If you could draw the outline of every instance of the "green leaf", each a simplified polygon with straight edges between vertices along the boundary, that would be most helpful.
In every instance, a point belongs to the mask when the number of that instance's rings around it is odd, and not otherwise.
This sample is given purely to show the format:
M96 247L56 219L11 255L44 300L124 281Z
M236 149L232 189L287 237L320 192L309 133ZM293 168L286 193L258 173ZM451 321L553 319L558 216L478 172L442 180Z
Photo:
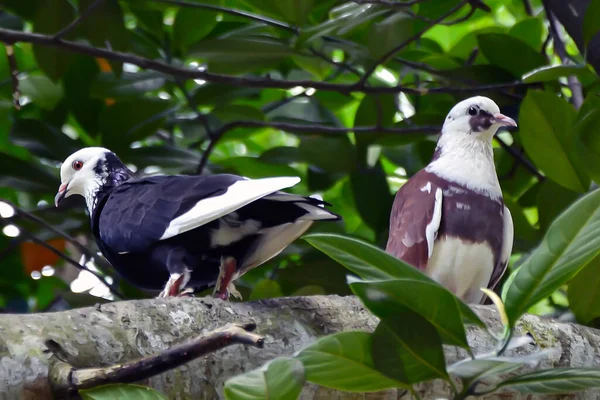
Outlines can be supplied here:
M253 287L249 300L252 301L263 299L272 298L282 297L283 295L281 288L277 281L269 279L264 279L260 281Z
M100 71L99 66L94 58L78 55L75 59L71 67L63 77L63 83L66 103L69 109L76 120L87 133L94 136L98 133L99 121L99 115L106 106L103 101L91 98L90 93L90 88Z
M552 93L535 91L529 91L521 106L519 115L520 133L520 139L528 155L541 170L552 180L572 190L583 192L588 189L590 181L584 168L580 165L581 161L573 148L573 131L572 127L577 113L570 104Z
M372 168L367 167L359 168L351 173L350 178L350 183L355 203L358 211L365 223L371 227L378 235L387 233L389 221L389 210L391 210L394 197L391 195L386 175L381 165L380 161Z
M550 180L546 180L542 185L538 193L538 198L537 202L538 208L538 217L541 232L545 232L551 224L554 219L578 198L579 194L560 185ZM552 202L548 200L552 198Z
M287 176L297 176L298 172L292 167L285 165L270 164L254 157L232 157L225 159L214 162L224 168L243 176L254 179L266 177Z
M173 23L173 45L176 47L186 49L203 38L211 32L218 23L217 18L218 13L204 9L195 9L182 7L178 12ZM219 1L205 1L205 3L212 4L219 4Z
M28 191L38 193L55 193L58 189L60 182L57 175L50 174L47 169L33 162L28 162L4 152L0 152L0 157L3 161L0 165L0 187L8 187L23 191Z
M523 356L503 356L487 355L479 356L475 359L464 359L453 364L448 367L448 373L456 376L468 382L472 382L476 380L481 380L487 378L496 377L513 371L525 365L532 367L538 364L540 360L547 357L550 352L548 349Z
M108 98L117 99L131 99L138 98L145 93L160 89L166 84L167 80L163 74L153 71L145 71L137 73L125 72L118 78L112 73L106 72L98 74L91 84L90 93L92 97L104 99Z
M80 26L79 29L80 35L86 38L93 46L104 48L109 42L111 49L122 52L128 50L130 45L129 32L125 26L123 12L118 1L104 1L99 6L95 4L95 0L79 0L79 8L80 14L94 4L95 8ZM111 62L112 69L119 75L122 70L122 64L117 62Z
M128 148L130 143L143 139L154 132L163 124L166 117L166 112L172 109L173 103L169 101L145 97L134 100L120 101L111 106L106 108L100 115L100 128L104 145L117 153L121 150Z
M206 39L190 47L188 56L200 58L207 61L208 69L214 72L233 74L254 71L261 68L275 65L295 53L293 49L277 41L260 38L252 38L231 37L219 39Z
M597 128L600 123L600 109L596 95L592 95L585 101L581 107L574 127L575 137L573 141L575 150L579 158L585 166L587 172L594 181L600 181L600 140L597 134Z
M35 32L53 35L57 33L72 22L75 17L75 12L69 1L62 0L44 0L37 6L33 22ZM48 46L34 45L33 50L39 68L49 77L55 81L59 80L69 68L73 60L72 53L53 47Z
M409 38L413 33L414 19L408 15L402 12L397 12L379 22L371 24L368 36L368 48L373 57L377 58L381 57L395 47L399 45Z
M162 168L179 168L195 170L200 162L200 156L197 152L183 148L167 145L160 146L147 146L130 149L119 153L120 158L126 163L131 163L135 165L140 169L150 166L158 166Z
M308 16L312 10L314 6L315 0L290 0L286 1L279 1L273 2L278 8L280 12L285 18L289 22L296 26L303 26L306 24Z
M406 307L423 317L434 326L442 338L444 343L458 346L469 349L463 322L458 306L458 299L441 286L434 282L404 278L384 281L364 281L352 279L349 283L352 290L363 302L368 309L380 318L388 318Z
M302 138L299 147L299 152L302 158L310 164L315 166L325 171L333 173L346 173L352 170L355 164L355 151L354 147L347 136L332 137L307 136Z
M371 352L372 341L370 333L359 331L346 331L322 338L302 350L296 357L303 363L306 375L306 379L310 382L323 386L340 390L356 392L373 392L396 387L407 387L403 383L386 377L375 368Z
M578 322L584 324L588 324L600 316L600 257L596 257L583 268L569 283L567 294L568 294L569 307L576 317Z
M359 239L332 234L321 234L309 234L303 237L309 243L341 264L364 280L390 280L402 278L407 278L435 285L437 283L412 266L394 257L380 249ZM468 305L456 299L463 317L466 321L485 328L484 324ZM455 296L440 285L441 289L446 291L451 296Z
M407 308L395 310L393 316L386 318L380 322L372 336L372 351L375 367L388 377L411 384L438 378L448 379L442 342L435 327L423 317Z
M510 29L508 33L512 36L525 42L535 50L540 51L544 38L545 32L544 21L542 18L530 17L521 20L515 23Z
M525 73L546 64L546 58L523 41L507 34L495 33L488 33L486 34L480 34L477 38L479 48L485 57L493 64L510 72L515 76L519 77Z
M64 160L71 154L84 146L82 142L70 138L61 131L45 123L41 120L33 119L17 119L13 124L9 135L12 142L17 145L25 148L37 156L60 162Z
M78 390L83 400L114 400L118 399L139 400L167 400L167 397L152 388L144 386L132 384L111 384L99 386L89 389Z
M585 48L587 48L588 44L592 39L600 30L600 0L590 0L586 9L583 20L583 36Z
M524 74L521 78L523 82L527 83L546 82L555 80L561 77L570 76L580 76L593 75L593 74L586 65L550 65L537 68Z
M44 109L50 110L54 109L56 105L64 95L62 85L54 82L45 76L41 75L28 75L26 78L19 81L19 88L22 94L23 95L29 97L33 103Z
M507 380L498 385L496 389L504 387L509 387L523 393L559 394L563 394L568 392L579 391L591 388L596 388L600 387L600 370L596 368L556 368L554 369L537 371L515 377Z
M514 279L507 292L504 300L511 327L527 309L548 296L562 285L570 280L593 259L600 254L600 190L595 190L582 197L557 218L549 228L540 245L520 267Z
M270 399L293 400L297 399L301 392L305 382L305 373L302 363L297 359L286 357L280 357L271 361L263 367L229 379L225 382L224 391L226 400L247 400Z

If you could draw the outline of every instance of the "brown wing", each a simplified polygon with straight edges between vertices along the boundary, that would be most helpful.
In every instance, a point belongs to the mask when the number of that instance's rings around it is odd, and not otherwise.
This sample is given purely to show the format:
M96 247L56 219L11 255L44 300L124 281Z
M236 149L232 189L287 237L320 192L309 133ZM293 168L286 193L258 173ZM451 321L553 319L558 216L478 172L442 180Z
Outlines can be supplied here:
M430 178L429 174L422 170L409 179L396 194L390 217L389 237L386 248L386 252L420 269L425 269L428 259L428 245L426 235L426 227L432 220L435 208L435 193L438 186Z

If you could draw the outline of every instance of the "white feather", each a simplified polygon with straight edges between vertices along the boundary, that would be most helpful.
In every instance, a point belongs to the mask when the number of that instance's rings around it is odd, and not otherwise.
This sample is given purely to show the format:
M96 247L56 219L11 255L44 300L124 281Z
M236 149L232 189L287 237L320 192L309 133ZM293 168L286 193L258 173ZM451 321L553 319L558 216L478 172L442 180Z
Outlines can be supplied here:
M505 269L512 252L514 237L514 229L512 217L509 209L504 205L503 214L503 239L501 253L500 257L500 261Z
M431 258L434 250L434 245L440 225L441 221L442 213L442 209L443 193L441 188L436 188L435 195L434 210L431 221L427 224L426 229L426 237L428 248L428 258ZM431 184L428 182L429 186Z
M215 220L236 210L267 195L295 185L300 182L300 178L296 177L277 177L273 178L269 178L250 180L240 180L231 185L223 195L202 199L193 207L187 212L172 220L159 240L163 240L185 232Z

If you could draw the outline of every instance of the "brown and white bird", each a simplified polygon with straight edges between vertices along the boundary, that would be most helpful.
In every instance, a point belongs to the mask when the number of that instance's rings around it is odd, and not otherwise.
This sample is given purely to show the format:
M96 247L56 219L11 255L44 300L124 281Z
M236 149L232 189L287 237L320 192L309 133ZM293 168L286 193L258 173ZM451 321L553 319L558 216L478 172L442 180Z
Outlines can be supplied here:
M489 98L478 96L464 100L454 106L446 118L431 162L423 169L410 178L398 191L391 212L389 234L386 251L398 258L420 269L427 275L450 290L461 299L469 303L480 303L486 298L479 288L493 288L498 282L506 269L513 244L513 223L509 209L505 206L494 163L492 141L494 135L500 127L517 127L514 120L500 113L499 107Z

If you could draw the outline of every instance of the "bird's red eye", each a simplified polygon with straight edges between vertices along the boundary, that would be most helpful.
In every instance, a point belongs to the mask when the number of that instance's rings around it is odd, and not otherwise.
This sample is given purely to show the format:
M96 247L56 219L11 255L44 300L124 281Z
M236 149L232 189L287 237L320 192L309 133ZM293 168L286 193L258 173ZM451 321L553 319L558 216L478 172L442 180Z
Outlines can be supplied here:
M76 171L81 169L83 166L83 162L78 160L77 160L73 162L72 167Z

